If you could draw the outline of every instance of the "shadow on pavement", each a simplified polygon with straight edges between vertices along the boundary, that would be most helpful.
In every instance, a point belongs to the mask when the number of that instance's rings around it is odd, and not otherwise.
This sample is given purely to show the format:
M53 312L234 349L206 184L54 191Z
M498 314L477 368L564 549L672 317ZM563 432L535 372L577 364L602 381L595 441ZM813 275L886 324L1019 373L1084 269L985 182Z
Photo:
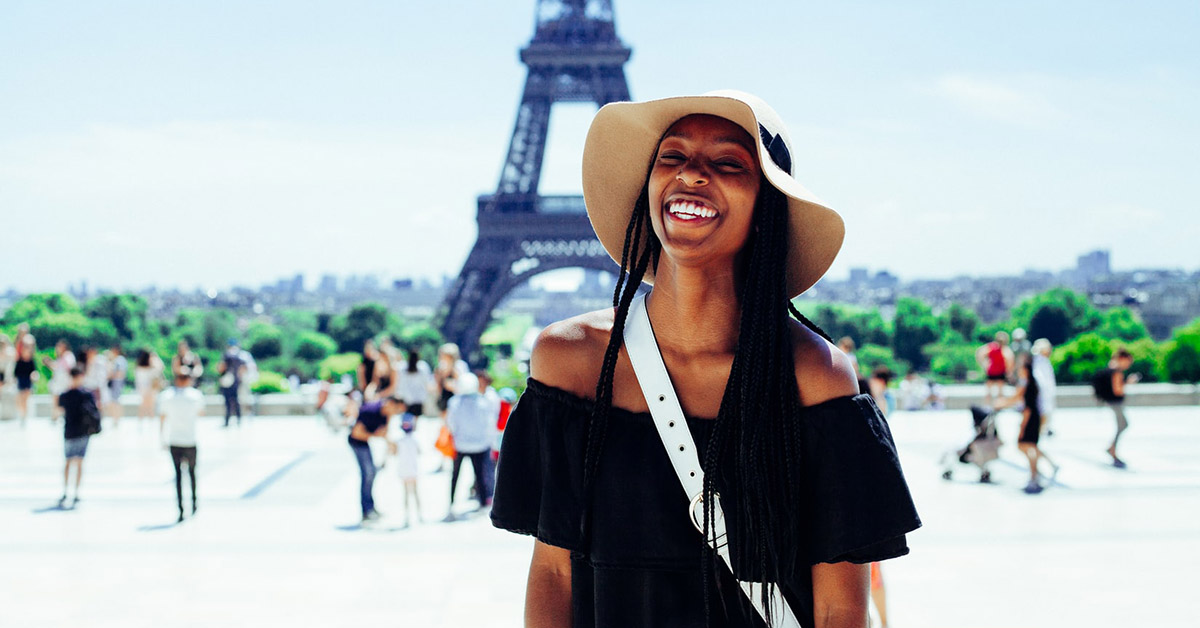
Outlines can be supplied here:
M155 525L149 525L139 526L137 529L138 532L149 532L160 531L174 528L180 524L176 522L171 522L171 523Z
M42 514L52 512L68 512L75 509L72 507L67 507L61 503L57 503L53 505L32 510L32 514Z

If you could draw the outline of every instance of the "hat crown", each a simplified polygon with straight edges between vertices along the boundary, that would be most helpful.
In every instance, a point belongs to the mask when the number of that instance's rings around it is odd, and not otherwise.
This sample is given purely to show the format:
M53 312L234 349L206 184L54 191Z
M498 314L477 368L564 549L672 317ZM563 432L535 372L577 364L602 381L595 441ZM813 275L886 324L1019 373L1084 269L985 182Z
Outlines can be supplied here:
M758 135L759 140L778 166L788 174L794 176L793 167L791 156L793 152L788 130L781 117L770 105L760 98L752 94L738 90L716 90L702 94L706 96L728 98L742 102L750 108L760 127ZM782 142L782 147L772 151L772 141ZM786 155L786 159L780 159L781 154Z

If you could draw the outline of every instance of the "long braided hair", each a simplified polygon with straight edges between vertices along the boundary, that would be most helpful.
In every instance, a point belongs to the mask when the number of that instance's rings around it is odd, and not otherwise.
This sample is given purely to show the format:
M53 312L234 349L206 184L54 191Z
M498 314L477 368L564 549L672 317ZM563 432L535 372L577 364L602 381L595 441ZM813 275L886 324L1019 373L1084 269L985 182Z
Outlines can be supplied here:
M714 538L714 503L720 487L732 558L738 576L766 583L761 589L769 624L772 607L768 602L778 584L794 574L802 558L796 543L804 529L805 512L797 472L801 452L796 414L800 406L788 321L789 313L828 340L828 336L799 313L791 303L786 287L789 214L786 197L762 176L746 249L746 270L740 290L741 316L734 360L717 417L701 461L705 472L703 498L703 526L706 538ZM656 267L662 246L651 228L647 186L642 188L628 225L613 302L616 316L597 385L588 434L584 473L586 506L583 522L584 539L588 539L592 491L611 409L614 373L628 310L648 267ZM702 561L706 615L711 612L711 590L720 558L705 546Z

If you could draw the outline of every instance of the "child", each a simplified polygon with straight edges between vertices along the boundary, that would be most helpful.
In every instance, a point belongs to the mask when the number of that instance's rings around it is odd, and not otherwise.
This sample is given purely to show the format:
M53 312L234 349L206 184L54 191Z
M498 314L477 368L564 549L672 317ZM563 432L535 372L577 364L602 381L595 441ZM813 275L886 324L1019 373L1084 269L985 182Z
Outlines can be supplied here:
M64 451L66 459L63 477L64 481L63 494L59 501L59 508L65 508L71 466L76 468L75 485L75 495L70 508L75 507L80 500L79 491L82 474L82 463L87 451L88 443L91 435L99 432L99 411L92 394L83 388L85 373L85 368L79 364L70 368L70 388L59 395L58 402L64 413Z
M410 526L410 512L409 501L411 500L415 508L418 522L424 522L421 514L417 484L419 473L418 462L421 449L414 435L415 427L415 418L412 414L405 412L400 425L403 433L397 442L396 459L400 477L404 485L405 519L405 527Z

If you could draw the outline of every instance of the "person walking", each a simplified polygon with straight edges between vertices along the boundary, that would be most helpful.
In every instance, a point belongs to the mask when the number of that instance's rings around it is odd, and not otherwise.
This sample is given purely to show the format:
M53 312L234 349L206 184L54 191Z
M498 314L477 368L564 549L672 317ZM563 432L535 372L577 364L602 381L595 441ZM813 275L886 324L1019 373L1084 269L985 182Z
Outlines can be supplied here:
M372 492L377 469L369 444L369 439L378 438L386 440L389 454L396 454L396 443L387 439L388 425L390 417L402 412L404 408L402 400L397 397L391 397L380 400L368 401L359 407L357 417L348 437L348 441L360 470L360 503L362 511L362 525L368 525L379 519L381 515L375 508Z
M865 626L870 563L907 554L906 534L920 525L886 421L858 385L850 360L789 304L827 272L843 240L844 223L791 175L793 148L779 116L758 97L727 90L700 96L606 105L597 113L588 132L582 162L585 205L600 242L620 266L613 307L553 323L540 333L532 352L528 386L508 420L490 519L499 528L535 536L526 595L527 625L697 628L703 626Z
M63 492L58 504L61 509L66 507L71 468L75 468L74 496L69 507L74 508L79 504L83 461L87 451L90 437L100 431L100 414L93 395L84 388L85 369L79 364L69 370L69 388L59 395L58 402L63 411L64 421L64 452L66 460L63 473Z
M357 389L364 395L364 401L372 401L374 398L367 398L367 394L368 388L375 382L375 366L380 357L376 344L373 339L368 339L364 343L357 371Z
M227 342L227 348L217 368L219 376L218 383L224 402L224 422L223 427L228 428L233 416L237 416L237 424L241 426L242 416L242 410L239 397L242 378L245 374L247 367L243 359L236 339L230 338Z
M151 348L142 348L138 353L134 371L134 380L135 390L139 397L138 420L139 427L144 419L152 419L154 415L158 394L162 384L163 364L157 353Z
M453 438L455 451L450 486L450 500L445 521L454 521L456 517L453 510L457 485L463 459L469 459L473 468L475 494L481 509L486 507L491 501L492 480L489 476L491 449L495 440L497 422L499 414L499 398L485 394L488 385L475 374L470 372L457 375L458 392L448 401L447 426Z
M1051 483L1057 475L1059 468L1039 447L1039 443L1042 423L1040 396L1040 385L1034 374L1031 360L1022 360L1019 364L1017 389L1013 396L996 404L997 409L1021 405L1022 419L1018 434L1018 448L1027 458L1030 471L1030 478L1024 490L1028 494L1039 494L1044 488L1040 481L1039 462L1044 459L1052 468Z
M188 373L190 380L194 383L198 383L203 374L204 370L202 362L198 355L190 349L189 343L185 340L182 340L177 343L177 352L172 358L172 377L182 372Z
M92 393L96 400L97 407L103 409L109 404L110 394L108 386L108 363L107 356L95 347L89 346L84 348L83 353L86 372L84 385L85 389Z
M1133 356L1125 347L1115 351L1107 367L1097 372L1093 379L1093 389L1096 397L1112 410L1116 423L1116 430L1110 447L1106 450L1112 460L1112 466L1122 470L1128 466L1118 455L1118 445L1120 437L1129 426L1124 410L1124 405L1127 385L1136 383L1141 378L1136 373L1128 376L1124 373L1132 366Z
M114 427L118 424L123 415L123 408L121 400L126 384L128 366L128 362L119 344L114 344L108 351L108 362L109 366L107 383L109 390L108 397L110 401L107 411L112 418Z
M424 402L430 393L433 385L433 380L430 366L421 359L416 349L410 349L407 353L405 365L397 370L397 384L396 389L400 397L404 400L406 407L405 415L419 418L424 412Z
M1052 362L1050 358L1053 348L1049 340L1045 338L1039 338L1032 344L1032 374L1038 385L1039 411L1041 415L1041 430L1047 436L1053 436L1054 432L1050 425L1050 420L1057 407L1057 385Z
M460 351L457 345L453 343L444 343L438 350L438 358L436 367L433 374L435 386L437 408L442 422L439 435L435 446L443 456L438 472L443 472L447 461L453 461L455 456L450 431L446 422L449 401L459 388L458 380L459 376L469 372L469 368L460 356Z
M1003 331L997 331L994 340L979 347L976 352L977 363L983 368L986 377L985 386L985 405L992 406L996 401L1004 396L1004 390L1008 376L1013 364L1013 354L1009 346L1009 335Z
M186 466L190 484L191 504L191 516L197 513L197 490L196 473L197 455L196 422L204 412L205 404L203 396L193 385L194 380L191 366L184 364L179 366L173 366L173 386L161 394L159 400L160 414L160 433L164 446L170 453L174 469L178 514L177 522L182 522L185 515L182 484L183 467Z
M63 409L59 402L59 398L62 393L71 387L72 383L71 371L76 364L76 359L68 343L64 340L59 340L55 346L55 354L53 359L43 357L43 363L51 372L51 377L48 386L52 401L51 419L55 420L62 415Z
M404 492L404 526L409 527L411 523L411 515L415 513L418 522L423 522L419 497L418 485L419 475L419 459L421 448L415 436L416 418L407 408L401 417L400 426L402 434L396 443L396 464Z
M35 382L41 376L37 369L35 358L35 344L32 335L25 335L16 344L17 357L13 369L17 390L17 412L21 427L24 428L29 412L29 402Z
M0 421L7 420L16 415L15 390L15 367L17 356L16 350L8 336L0 332Z

